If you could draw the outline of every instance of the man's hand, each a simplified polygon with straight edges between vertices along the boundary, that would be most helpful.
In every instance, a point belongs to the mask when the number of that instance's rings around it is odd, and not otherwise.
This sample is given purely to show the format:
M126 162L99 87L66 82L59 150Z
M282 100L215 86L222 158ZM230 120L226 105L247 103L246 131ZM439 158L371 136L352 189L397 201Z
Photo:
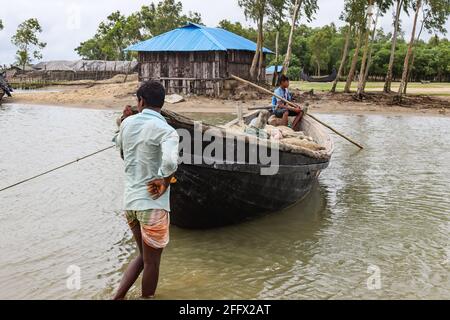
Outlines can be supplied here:
M147 184L147 189L151 196L152 196L153 200L156 200L160 198L167 190L170 185L170 182L172 177L168 177L168 178L161 179L157 179L152 181Z
M127 118L134 115L135 114L137 113L135 112L134 112L131 106L130 105L126 105L128 106L125 106L123 113L121 117L121 122L122 122Z

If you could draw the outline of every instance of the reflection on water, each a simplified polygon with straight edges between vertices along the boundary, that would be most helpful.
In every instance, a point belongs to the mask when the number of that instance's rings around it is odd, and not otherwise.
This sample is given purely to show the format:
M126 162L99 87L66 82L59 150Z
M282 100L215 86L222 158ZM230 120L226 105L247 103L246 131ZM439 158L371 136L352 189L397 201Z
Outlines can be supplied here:
M321 115L323 119L346 131L365 145L367 150L360 152L336 137L336 152L329 169L325 171L309 196L299 204L287 210L236 226L206 231L195 231L172 228L172 241L163 258L159 295L160 299L241 298L306 299L373 298L433 298L444 299L450 297L449 256L450 199L448 192L450 185L450 119L432 117L359 116ZM135 253L134 245L121 212L121 203L123 179L121 159L111 150L95 157L0 194L0 298L88 298L105 299L111 296L127 263ZM0 128L1 132L0 183L1 187L107 146L115 129L113 112L76 109L5 105L0 107ZM71 264L81 267L82 287L78 292L66 288L67 269ZM374 264L381 269L382 289L373 291L367 290L367 268ZM131 291L131 297L139 297L139 284ZM217 121L217 115L203 116L207 122Z

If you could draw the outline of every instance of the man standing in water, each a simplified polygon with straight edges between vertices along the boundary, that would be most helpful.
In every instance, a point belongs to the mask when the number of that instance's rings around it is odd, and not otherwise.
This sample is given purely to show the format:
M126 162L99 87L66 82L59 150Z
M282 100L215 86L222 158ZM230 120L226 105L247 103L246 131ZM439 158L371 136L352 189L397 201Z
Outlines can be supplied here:
M177 169L179 137L175 129L168 125L164 117L160 114L165 98L165 90L159 82L149 81L142 84L137 93L139 114L132 115L125 110L116 144L123 154L125 163L126 183L124 200L127 220L139 249L139 256L130 263L124 275L114 299L119 300L124 298L131 287L143 271L142 286L142 298L153 298L158 284L160 261L163 250L169 242L170 208L170 182Z

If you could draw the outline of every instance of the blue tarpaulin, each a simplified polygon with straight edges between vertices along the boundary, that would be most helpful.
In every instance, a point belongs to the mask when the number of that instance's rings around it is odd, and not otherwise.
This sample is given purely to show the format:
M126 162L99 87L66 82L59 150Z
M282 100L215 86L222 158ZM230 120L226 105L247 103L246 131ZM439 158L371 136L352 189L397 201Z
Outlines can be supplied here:
M183 27L171 31L142 42L130 46L124 50L127 51L152 52L172 51L173 52L208 51L225 51L229 50L256 51L256 43L226 30L218 28L211 28L191 23ZM266 53L273 53L268 49L264 48L263 51Z

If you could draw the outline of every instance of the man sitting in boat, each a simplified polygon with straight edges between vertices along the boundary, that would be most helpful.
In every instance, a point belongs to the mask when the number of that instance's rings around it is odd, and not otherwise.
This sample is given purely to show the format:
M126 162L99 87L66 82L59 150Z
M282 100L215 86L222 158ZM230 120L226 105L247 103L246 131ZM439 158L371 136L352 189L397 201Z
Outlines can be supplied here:
M291 128L298 132L299 129L299 125L304 114L303 110L299 108L295 108L290 106L285 102L278 98L279 97L283 98L288 101L292 101L293 99L292 95L289 90L290 80L285 74L280 77L280 85L274 92L275 96L273 96L272 101L272 111L275 116L270 119L269 124L275 126L289 126L289 117L296 117L292 124Z

